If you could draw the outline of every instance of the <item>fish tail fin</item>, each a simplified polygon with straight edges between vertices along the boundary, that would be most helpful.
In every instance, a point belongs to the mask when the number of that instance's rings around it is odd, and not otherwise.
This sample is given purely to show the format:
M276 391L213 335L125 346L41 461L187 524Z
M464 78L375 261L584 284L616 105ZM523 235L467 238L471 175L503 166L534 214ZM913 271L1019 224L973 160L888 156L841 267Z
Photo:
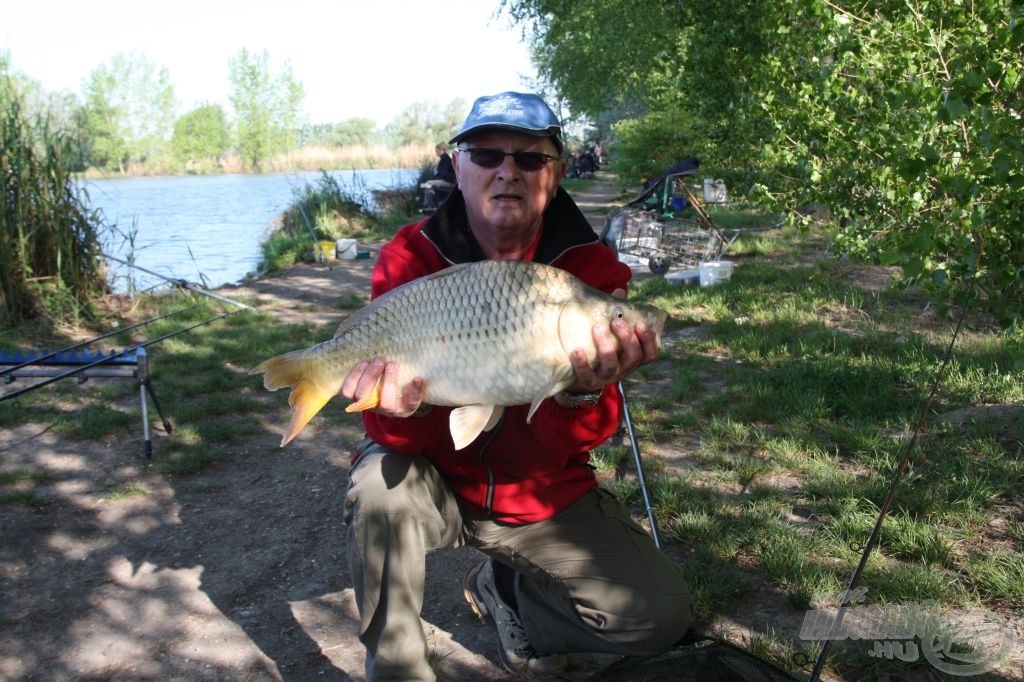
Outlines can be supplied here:
M292 415L288 427L288 431L282 439L281 447L286 445L299 434L306 425L324 406L333 396L336 392L327 391L310 380L301 379L294 387L289 397L289 404L292 408Z
M297 436L311 419L338 392L324 387L315 381L310 376L302 353L288 353L266 360L249 372L252 374L263 373L265 388L272 391L287 387L293 387L288 401L293 411L288 429L281 442L281 447L286 445Z
M383 374L378 380L372 391L359 400L348 405L344 410L349 413L360 412L379 406L383 383Z

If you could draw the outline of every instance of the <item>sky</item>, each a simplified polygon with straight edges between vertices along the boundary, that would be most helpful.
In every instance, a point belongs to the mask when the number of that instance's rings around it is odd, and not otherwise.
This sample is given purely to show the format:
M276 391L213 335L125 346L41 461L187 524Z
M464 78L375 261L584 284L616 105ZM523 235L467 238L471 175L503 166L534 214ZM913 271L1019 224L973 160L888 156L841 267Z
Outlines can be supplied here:
M39 82L46 91L79 93L93 69L109 64L114 54L140 51L159 67L167 67L181 115L204 102L228 105L229 60L245 47L252 53L268 52L272 74L279 74L287 59L293 75L305 88L303 108L311 123L337 122L356 117L370 118L383 127L412 103L430 101L443 108L456 98L465 100L467 110L477 96L527 88L536 75L519 27L513 27L508 16L497 16L500 0L247 0L93 0L49 0L45 2L7 2L0 16L0 51L7 51L14 71Z

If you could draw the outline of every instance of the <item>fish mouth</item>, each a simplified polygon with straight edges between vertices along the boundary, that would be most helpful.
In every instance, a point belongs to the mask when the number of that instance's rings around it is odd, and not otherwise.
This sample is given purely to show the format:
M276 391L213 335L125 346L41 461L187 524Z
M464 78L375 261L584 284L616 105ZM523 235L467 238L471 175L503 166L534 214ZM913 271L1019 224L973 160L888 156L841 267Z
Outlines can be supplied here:
M510 192L503 192L493 195L492 195L491 199L496 201L503 202L508 202L521 201L523 197L518 194Z

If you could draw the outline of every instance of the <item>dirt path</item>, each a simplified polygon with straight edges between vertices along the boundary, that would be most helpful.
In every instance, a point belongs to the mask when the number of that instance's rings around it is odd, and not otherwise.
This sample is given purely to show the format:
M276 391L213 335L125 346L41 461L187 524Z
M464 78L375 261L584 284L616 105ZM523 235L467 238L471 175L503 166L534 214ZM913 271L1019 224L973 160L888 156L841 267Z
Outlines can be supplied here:
M60 439L44 424L27 424L0 432L0 456L4 469L46 470L49 478L31 484L37 505L0 505L0 680L363 680L364 653L356 637L357 623L343 540L342 495L347 483L348 452L360 435L356 419L322 419L285 450L277 448L282 413L277 409L264 415L268 428L243 436L229 461L187 477L161 477L139 455L139 433L89 444ZM423 622L439 679L466 682L507 679L497 662L492 632L476 623L461 597L461 577L482 556L470 548L432 553L428 560ZM281 276L221 291L228 296L246 296L284 322L336 323L342 315L335 303L340 299L368 293L372 259L340 262L334 269L302 265ZM579 203L599 229L609 201L620 193L613 178L601 175ZM608 659L577 656L570 679L582 679ZM156 458L161 450L159 422L152 413Z

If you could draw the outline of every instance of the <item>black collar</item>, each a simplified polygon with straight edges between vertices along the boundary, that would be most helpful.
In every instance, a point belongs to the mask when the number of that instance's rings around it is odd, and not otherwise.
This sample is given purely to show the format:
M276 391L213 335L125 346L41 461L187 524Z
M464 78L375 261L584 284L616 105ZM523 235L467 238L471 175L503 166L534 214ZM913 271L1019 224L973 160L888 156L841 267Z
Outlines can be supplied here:
M543 216L544 230L534 257L535 262L551 264L569 249L598 242L598 237L576 204L565 190L560 186ZM445 259L452 264L485 260L484 255L469 228L464 198L460 190L456 188L423 227L422 232L434 245Z

